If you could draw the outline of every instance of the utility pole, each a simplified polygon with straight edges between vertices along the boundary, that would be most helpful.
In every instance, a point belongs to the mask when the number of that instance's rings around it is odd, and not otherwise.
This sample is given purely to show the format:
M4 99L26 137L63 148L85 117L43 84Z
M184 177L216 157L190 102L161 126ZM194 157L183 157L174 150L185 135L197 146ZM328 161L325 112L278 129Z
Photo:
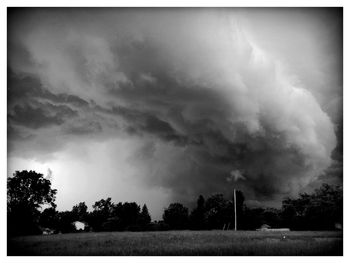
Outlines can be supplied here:
M234 222L235 220L234 230L237 231L237 218L236 203L236 190L235 188L233 192L234 196Z

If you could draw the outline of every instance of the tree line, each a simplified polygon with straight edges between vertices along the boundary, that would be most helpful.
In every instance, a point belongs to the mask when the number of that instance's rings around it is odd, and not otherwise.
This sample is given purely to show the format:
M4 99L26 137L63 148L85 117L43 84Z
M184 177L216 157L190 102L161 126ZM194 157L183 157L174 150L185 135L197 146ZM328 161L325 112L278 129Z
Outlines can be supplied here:
M55 201L57 190L51 188L51 182L42 175L33 171L16 171L13 176L7 179L7 206L8 236L18 235L39 234L45 229L51 229L57 233L66 233L78 231L72 222L80 221L86 224L84 231L153 231L189 229L194 230L234 229L234 204L232 198L227 198L222 194L213 194L206 199L201 194L198 198L196 206L190 211L187 207L180 203L171 203L163 212L162 220L152 222L146 203L141 207L136 202L113 203L111 198L102 199L92 204L92 211L89 211L85 202L80 202L69 211L57 211ZM296 198L284 198L281 209L261 207L257 208L251 208L245 205L243 192L236 190L236 211L238 222L238 230L255 230L265 223L275 228L286 227L295 230L334 230L336 224L341 226L343 217L343 196L341 187L325 184L311 194L303 193Z

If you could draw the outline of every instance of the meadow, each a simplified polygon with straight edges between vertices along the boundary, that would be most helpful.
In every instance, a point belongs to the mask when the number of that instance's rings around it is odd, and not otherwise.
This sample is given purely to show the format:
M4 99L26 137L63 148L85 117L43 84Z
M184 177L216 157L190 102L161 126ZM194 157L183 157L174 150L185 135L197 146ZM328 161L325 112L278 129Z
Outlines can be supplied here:
M145 256L200 255L231 255L264 256L270 255L289 256L298 255L302 256L311 255L343 255L343 239L342 232L308 231L274 232L240 231L216 231L175 231L153 232L119 232L79 233L17 237L8 239L8 255L28 255L63 256L67 255L74 256L92 255L93 256L110 256L114 255L127 256Z

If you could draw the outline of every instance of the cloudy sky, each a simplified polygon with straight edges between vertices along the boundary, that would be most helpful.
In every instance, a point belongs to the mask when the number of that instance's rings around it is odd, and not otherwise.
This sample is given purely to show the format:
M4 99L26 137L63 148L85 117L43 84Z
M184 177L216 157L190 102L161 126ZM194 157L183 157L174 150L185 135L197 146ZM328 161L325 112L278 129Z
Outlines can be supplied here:
M260 8L252 9L224 8L217 9L189 8L124 9L120 8L73 8L31 9L9 9L8 17L8 177L16 170L33 169L46 175L58 191L57 198L58 210L65 210L84 200L90 206L101 198L111 197L114 202L131 201L148 204L153 219L159 219L163 210L170 202L177 201L191 206L199 194L206 196L219 191L229 197L233 187L243 190L248 205L268 205L279 206L283 197L310 190L324 182L342 185L342 129L343 125L342 104L342 10L334 8Z

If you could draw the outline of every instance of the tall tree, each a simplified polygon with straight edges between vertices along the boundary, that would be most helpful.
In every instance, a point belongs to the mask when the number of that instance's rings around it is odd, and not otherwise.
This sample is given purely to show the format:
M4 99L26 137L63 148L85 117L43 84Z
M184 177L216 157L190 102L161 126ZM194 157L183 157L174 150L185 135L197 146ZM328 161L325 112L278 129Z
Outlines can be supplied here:
M92 206L95 212L96 211L101 212L105 214L111 214L114 208L114 204L111 202L111 198L109 197L106 199L102 199L98 201Z
M298 198L295 199L287 198L282 202L282 217L286 225L293 229L302 230L329 230L334 229L336 223L342 224L343 220L343 201L342 188L338 186L331 186L327 184L323 184L320 188L316 189L313 193L309 194L305 193L300 194Z
M40 217L39 222L40 226L53 229L56 230L58 227L58 213L55 208L56 207L49 207L51 208L46 208L40 215Z
M102 199L96 202L95 203L92 207L93 207L93 211L89 214L87 219L88 223L92 228L92 229L96 231L109 230L113 230L115 226L111 227L110 225L113 224L114 226L114 222L109 222L108 219L112 217L115 210L115 206L112 202L110 197L106 198L108 199ZM107 222L108 220L108 227L103 228L103 224Z
M205 227L205 200L203 196L201 195L200 195L197 200L197 207L192 210L190 217L190 224L192 229L197 229L197 230L206 228Z
M75 232L75 228L72 223L76 220L75 219L71 211L64 211L62 212L58 212L57 217L57 230L63 233Z
M56 189L51 189L51 184L50 180L44 178L43 174L37 173L33 171L22 170L21 172L17 171L12 176L7 179L7 198L8 220L8 235L17 235L34 234L40 232L38 223L40 214L39 208L44 205L50 207L54 207L56 206L54 202L57 191Z
M184 229L188 227L188 208L184 207L182 204L178 203L171 203L168 208L164 210L163 217L164 222L169 225L171 229Z
M234 212L233 207L233 203L230 201L226 200L222 194L214 194L209 197L206 202L205 207L206 212L205 213L205 217L206 223L209 229L220 229L222 228L224 224L231 222L232 225Z
M146 204L144 204L141 211L140 217L140 221L141 225L145 227L146 226L151 222L151 218L147 207Z
M81 221L85 221L87 218L88 213L87 212L87 207L85 203L86 202L80 202L80 203L74 206L73 207L71 212L72 212L74 219L74 220Z
M123 224L123 226L127 226L136 225L139 219L140 213L140 207L137 203L133 202L126 202L122 205L121 209L116 212L116 214L121 220Z

